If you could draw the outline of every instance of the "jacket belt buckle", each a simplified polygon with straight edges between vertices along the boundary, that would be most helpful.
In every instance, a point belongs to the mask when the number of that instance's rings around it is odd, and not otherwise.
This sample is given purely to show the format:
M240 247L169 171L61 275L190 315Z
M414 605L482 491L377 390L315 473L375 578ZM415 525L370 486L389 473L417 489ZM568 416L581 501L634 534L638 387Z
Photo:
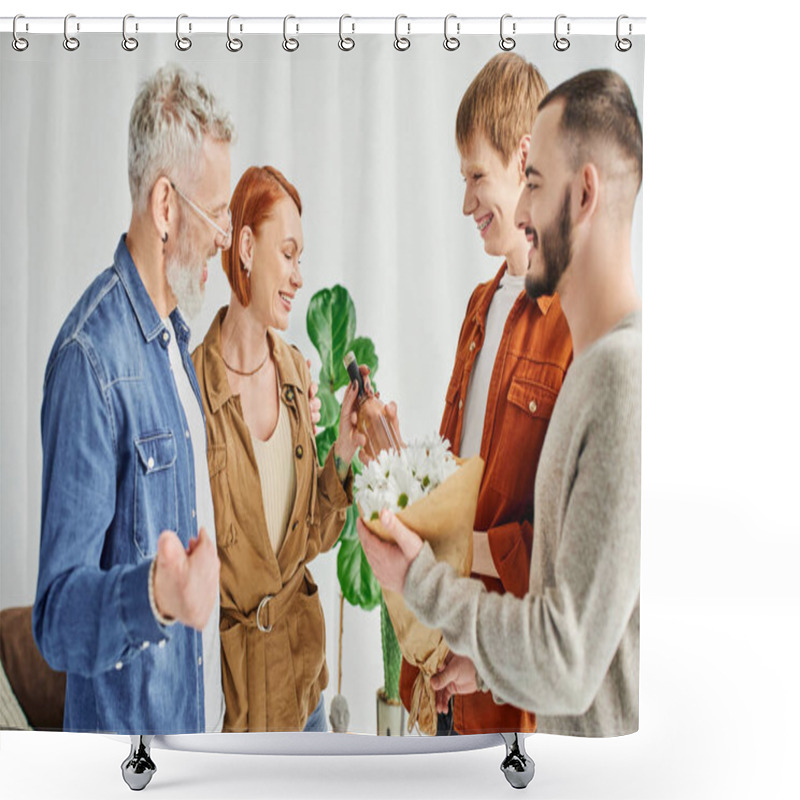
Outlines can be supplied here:
M272 631L272 625L263 626L260 619L262 610L266 608L269 602L275 596L271 595L265 595L260 602L257 609L256 618L257 629L263 633L268 633Z

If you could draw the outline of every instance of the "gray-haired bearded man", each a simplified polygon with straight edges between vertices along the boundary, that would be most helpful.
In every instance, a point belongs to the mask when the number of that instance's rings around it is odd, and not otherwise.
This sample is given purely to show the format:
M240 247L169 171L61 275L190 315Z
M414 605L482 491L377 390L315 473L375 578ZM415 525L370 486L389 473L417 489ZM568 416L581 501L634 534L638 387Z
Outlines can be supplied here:
M36 643L52 668L67 672L64 729L74 731L110 731L140 734L220 731L225 710L220 678L218 563L206 452L205 424L195 373L188 351L189 331L177 306L192 316L202 304L208 259L230 244L230 161L231 123L202 82L175 68L163 68L144 84L134 102L130 119L128 169L133 209L128 233L122 235L111 266L94 280L63 323L47 363L41 419L43 454L42 513L39 573L33 620Z

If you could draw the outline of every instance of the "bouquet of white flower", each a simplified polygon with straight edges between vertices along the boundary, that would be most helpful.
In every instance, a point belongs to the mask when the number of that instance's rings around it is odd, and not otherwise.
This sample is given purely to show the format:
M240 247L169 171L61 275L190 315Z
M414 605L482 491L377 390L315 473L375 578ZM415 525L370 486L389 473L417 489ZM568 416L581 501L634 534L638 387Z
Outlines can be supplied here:
M363 517L369 520L376 520L383 507L397 513L432 491L458 469L458 462L449 450L449 441L436 436L409 443L402 451L385 450L365 468L363 473L355 477L355 495Z
M437 559L448 563L461 575L469 575L472 563L473 524L484 463L478 456L461 462L449 452L449 443L437 436L413 442L401 451L383 451L355 480L355 497L365 524L376 534L389 542L393 539L383 530L378 517L381 509L388 508L429 543ZM383 595L404 659L419 670L413 689L408 722L409 732L417 722L421 731L431 735L436 734L435 694L429 681L442 665L449 650L439 630L428 629L414 615L397 592L384 591Z

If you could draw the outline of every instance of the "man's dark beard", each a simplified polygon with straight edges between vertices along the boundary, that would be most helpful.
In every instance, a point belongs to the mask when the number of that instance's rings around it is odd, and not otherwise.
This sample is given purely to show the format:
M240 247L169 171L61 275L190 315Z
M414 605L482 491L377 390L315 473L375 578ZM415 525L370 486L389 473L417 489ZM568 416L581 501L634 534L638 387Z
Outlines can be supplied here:
M529 269L526 274L525 285L526 293L531 300L535 300L542 296L553 295L562 276L568 267L572 257L572 225L570 213L571 199L571 188L567 187L561 209L557 219L547 230L542 232L539 238L544 264L544 275L540 277L533 274Z

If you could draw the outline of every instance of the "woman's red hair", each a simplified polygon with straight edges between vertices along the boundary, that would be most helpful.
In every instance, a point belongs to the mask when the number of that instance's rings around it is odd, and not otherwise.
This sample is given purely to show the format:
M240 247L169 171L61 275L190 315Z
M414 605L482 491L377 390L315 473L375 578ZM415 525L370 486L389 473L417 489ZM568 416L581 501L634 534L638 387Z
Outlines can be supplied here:
M243 306L248 306L250 301L250 282L240 257L239 248L240 235L243 227L248 226L255 232L260 223L269 217L276 203L287 195L295 203L299 214L303 214L299 195L296 189L281 172L270 166L257 167L253 166L245 171L239 180L231 200L232 236L231 247L221 253L222 265L232 290Z

